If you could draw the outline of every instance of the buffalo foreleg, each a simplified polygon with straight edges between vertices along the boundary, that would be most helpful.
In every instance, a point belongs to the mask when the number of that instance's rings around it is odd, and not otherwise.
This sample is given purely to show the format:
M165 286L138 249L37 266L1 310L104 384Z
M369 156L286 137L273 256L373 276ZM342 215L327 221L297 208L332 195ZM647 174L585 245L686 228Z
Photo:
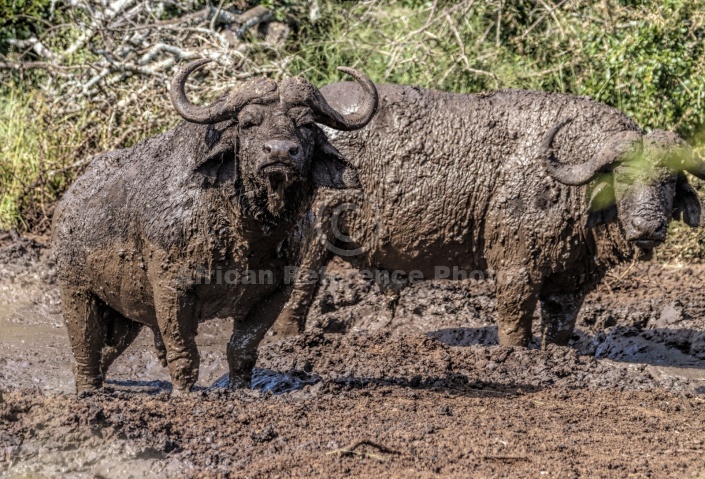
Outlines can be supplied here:
M496 280L496 295L498 319L498 329L499 341L501 345L527 347L532 337L532 320L541 286L531 279L525 268L506 269L499 271Z
M74 374L77 392L101 388L104 379L101 369L101 354L106 338L106 329L103 320L104 304L90 292L79 290L70 286L61 285L61 294L64 318L75 362Z
M332 199L327 197L319 200L314 208L316 214L313 220L316 226L309 231L302 247L301 260L300 266L295 274L290 296L278 317L273 328L274 336L285 337L303 333L305 329L306 317L319 287L321 278L319 276L330 257L330 245L334 243L334 238L332 222L334 215L331 211L336 204L337 197L333 195Z
M307 314L309 310L320 284L319 275L328 257L328 252L322 243L313 245L307 249L306 257L296 275L289 299L285 305L276 321L274 332L275 336L284 337L291 336L303 333L305 328Z
M230 377L229 384L231 388L239 388L250 387L253 369L257 359L257 348L268 330L273 324L284 305L287 299L287 291L280 290L255 306L246 317L235 319L233 335L227 346L227 355Z
M198 322L195 309L195 296L191 293L169 288L155 288L155 303L158 327L166 352L166 359L173 386L175 392L188 391L194 385L198 378L200 360L195 340Z

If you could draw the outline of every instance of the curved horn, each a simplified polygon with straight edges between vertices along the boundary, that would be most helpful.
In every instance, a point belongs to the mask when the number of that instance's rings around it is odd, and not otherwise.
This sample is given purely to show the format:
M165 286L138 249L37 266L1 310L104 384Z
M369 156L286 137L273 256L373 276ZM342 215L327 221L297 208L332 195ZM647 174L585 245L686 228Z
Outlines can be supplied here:
M632 150L636 143L641 150L642 136L638 131L625 131L612 135L595 157L584 163L577 165L567 165L559 163L555 157L551 145L555 136L561 128L573 119L568 119L553 127L544 137L539 154L544 161L545 166L551 176L561 183L572 186L579 186L588 183L596 174L607 166L617 161Z
M234 118L237 114L248 102L260 97L264 97L276 90L276 85L273 81L264 79L254 80L242 86L238 89L228 94L226 98L208 106L196 106L189 101L184 91L186 80L191 73L211 61L210 57L193 61L187 64L176 74L171 83L170 90L171 101L178 113L186 120L193 123L206 124L212 124Z
M662 149L667 150L667 154L670 154L675 165L681 165L679 169L684 170L697 178L705 181L705 157L693 155L693 151L689 144L675 133L667 132L660 130L655 130L645 137L650 140L652 136L657 136L658 133L670 140L670 141L661 146Z
M170 97L173 105L178 113L186 120L190 122L202 124L208 124L215 123L220 120L212 121L215 115L210 106L206 107L200 107L191 103L186 96L185 91L185 84L188 77L195 70L212 61L210 58L206 58L193 61L187 64L181 69L176 74L172 80L170 88Z
M354 69L346 67L338 67L338 70L351 75L358 83L366 94L366 98L357 112L346 115L342 115L331 107L319 91L315 96L315 100L309 104L314 113L314 121L338 130L347 131L356 130L362 128L370 122L377 110L378 104L378 94L374 83L364 74Z

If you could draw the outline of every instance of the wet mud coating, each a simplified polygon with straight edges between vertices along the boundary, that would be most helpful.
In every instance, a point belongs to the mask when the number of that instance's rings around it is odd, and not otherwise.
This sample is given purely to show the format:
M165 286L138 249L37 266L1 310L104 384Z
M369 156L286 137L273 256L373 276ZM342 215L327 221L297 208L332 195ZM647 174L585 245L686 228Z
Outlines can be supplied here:
M261 345L250 391L226 389L228 368L224 345L232 330L232 320L212 320L201 325L196 341L201 355L200 375L194 393L173 397L168 369L162 367L147 327L113 364L102 392L75 396L70 344L62 321L56 270L47 253L31 241L0 250L0 475L7 477L455 477L701 478L705 472L705 319L705 265L638 263L615 268L585 300L570 346L539 349L540 329L536 320L530 349L498 346L495 288L491 281L423 281L402 291L394 319L385 314L386 294L343 261L334 260L312 306L305 335Z
M227 345L231 387L249 386L259 342L273 322L287 297L281 288L287 263L286 237L311 204L316 188L349 188L358 186L355 170L338 155L317 123L336 131L360 129L376 113L377 93L370 79L353 69L340 68L358 81L366 94L357 113L342 115L329 106L316 87L297 76L276 82L262 78L248 80L208 107L190 104L184 92L187 75L211 60L197 60L186 65L173 79L170 92L174 107L186 121L174 129L129 148L98 155L62 198L53 217L53 245L64 317L75 360L76 391L101 388L110 366L137 337L144 325L152 329L161 364L168 367L176 391L188 391L198 378L200 361L195 339L199 322L215 317L235 317L233 332ZM245 281L251 271L257 275L257 282Z
M387 313L393 317L401 289L414 280L439 278L439 267L464 277L474 272L495 277L500 344L525 346L531 341L533 309L540 306L543 343L568 344L584 298L613 266L647 254L665 240L669 221L674 218L696 227L700 218L701 203L684 175L684 170L704 178L705 164L692 156L688 145L675 134L657 129L646 135L630 118L613 108L582 97L553 93L512 90L475 95L461 95L398 85L379 85L380 104L378 114L365 128L352 132L328 132L329 140L358 171L361 191L322 191L312 209L313 236L305 251L295 289L274 329L283 336L302 329L317 283L307 278L311 271L318 272L334 253L361 268L386 271ZM335 109L353 111L362 100L362 91L349 82L325 86L321 92ZM402 273L390 281L389 273Z

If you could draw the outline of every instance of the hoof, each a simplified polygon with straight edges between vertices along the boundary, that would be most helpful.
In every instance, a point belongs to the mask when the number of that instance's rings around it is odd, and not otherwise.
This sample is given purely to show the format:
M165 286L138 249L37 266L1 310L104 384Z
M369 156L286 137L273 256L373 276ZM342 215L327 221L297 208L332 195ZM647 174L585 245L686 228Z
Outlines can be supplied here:
M304 333L305 327L305 317L292 313L291 311L285 310L279 316L272 329L279 338L283 338L287 337L296 336Z
M251 389L251 380L252 382L251 376L244 377L242 376L234 376L229 379L228 384L228 388L232 390L243 389Z
M278 317L274 324L267 333L259 345L270 344L285 338L298 336L304 333L305 327L305 318L299 318L285 311Z
M91 380L76 380L76 392L79 396L89 394L97 391L102 388L103 384L103 380L102 376Z
M520 347L524 348L528 347L530 343L532 338L531 334L522 331L518 331L504 332L500 330L499 333L499 346L507 346Z

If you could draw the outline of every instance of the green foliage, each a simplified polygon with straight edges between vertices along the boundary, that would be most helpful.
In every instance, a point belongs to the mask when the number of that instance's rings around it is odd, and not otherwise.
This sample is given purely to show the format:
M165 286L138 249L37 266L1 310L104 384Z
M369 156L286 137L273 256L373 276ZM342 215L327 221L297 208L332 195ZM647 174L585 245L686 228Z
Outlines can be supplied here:
M13 95L0 98L0 187L0 225L9 226L27 226L27 222L34 222L33 226L39 226L35 221L47 220L42 210L49 207L67 186L66 179L69 172L63 169L69 159L68 155L80 139L80 134L76 127L79 122L53 125L53 134L47 134L46 113L44 99L36 95ZM49 224L43 224L42 228L47 228Z
M705 120L705 15L700 0L673 0L660 2L604 1L553 3L549 12L535 1L503 2L500 16L500 1L474 2L439 2L433 11L431 2L408 0L401 2L321 2L321 18L314 22L304 22L292 50L297 56L291 72L306 74L319 84L341 79L335 68L338 64L353 65L365 71L377 82L408 83L458 92L474 92L494 88L521 88L560 91L589 96L618 108L634 118L642 127L673 129L691 139L704 126Z
M58 114L53 110L51 101L38 93L18 93L0 96L0 229L14 227L42 232L48 231L55 202L95 154L121 147L128 147L173 126L175 118L163 114L164 108L160 94L143 100L135 116L121 117L105 105L88 103L87 107L76 111Z
M594 58L593 62L587 62L575 78L576 86L575 93L588 94L598 100L615 106L635 119L639 124L649 128L664 127L678 131L687 137L692 137L705 120L705 71L703 64L705 49L702 11L696 9L696 2L675 1L665 2L660 6L638 7L633 11L622 11L621 21L631 23L606 35L596 31L592 33L584 47L585 57Z
M8 47L4 40L10 38L26 39L33 35L37 36L46 28L48 24L47 20L50 16L50 0L0 0L0 53L7 53Z

